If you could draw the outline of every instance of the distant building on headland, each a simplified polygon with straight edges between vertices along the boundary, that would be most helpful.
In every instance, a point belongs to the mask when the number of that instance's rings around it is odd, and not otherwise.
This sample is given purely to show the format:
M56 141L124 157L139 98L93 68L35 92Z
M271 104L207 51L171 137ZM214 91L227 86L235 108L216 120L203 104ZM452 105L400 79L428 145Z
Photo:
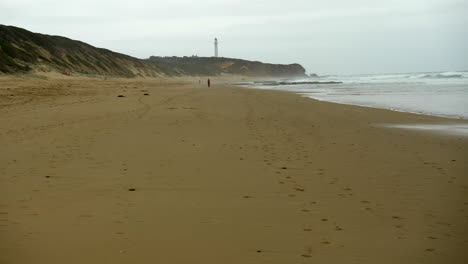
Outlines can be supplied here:
M218 40L216 37L214 40L214 57L218 57Z

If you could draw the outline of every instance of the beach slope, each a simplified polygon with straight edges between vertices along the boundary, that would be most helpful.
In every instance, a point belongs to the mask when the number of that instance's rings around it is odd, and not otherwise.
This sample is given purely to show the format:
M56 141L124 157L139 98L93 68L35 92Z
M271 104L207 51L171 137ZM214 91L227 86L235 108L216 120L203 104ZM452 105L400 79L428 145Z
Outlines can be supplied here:
M218 84L222 81L214 78L212 89L198 84L198 79L46 79L1 77L0 91L0 263L349 263L465 263L468 244L468 141L466 137L434 134L383 127L379 124L416 123L445 123L448 119L321 102L282 92L247 89Z

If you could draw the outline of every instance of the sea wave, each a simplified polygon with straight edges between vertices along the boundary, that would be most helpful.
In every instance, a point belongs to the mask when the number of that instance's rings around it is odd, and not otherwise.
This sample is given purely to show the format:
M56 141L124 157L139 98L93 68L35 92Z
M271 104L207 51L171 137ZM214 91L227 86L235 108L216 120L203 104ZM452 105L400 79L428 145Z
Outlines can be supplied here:
M302 79L285 79L262 81L242 85L254 88L290 91L301 95L319 100L387 109L455 118L468 119L468 110L467 106L468 98L468 72L464 71L448 72L404 73L399 74L335 75L321 76Z
M437 79L456 78L468 78L468 73L466 72L441 72L439 73L432 73L422 74L416 75L416 78L432 78Z
M364 84L371 83L427 83L448 83L446 82L461 84L468 84L468 71L452 71L450 72L430 72L408 73L380 74L370 74L348 75L327 75L316 77L310 79L319 80L338 81L346 83Z

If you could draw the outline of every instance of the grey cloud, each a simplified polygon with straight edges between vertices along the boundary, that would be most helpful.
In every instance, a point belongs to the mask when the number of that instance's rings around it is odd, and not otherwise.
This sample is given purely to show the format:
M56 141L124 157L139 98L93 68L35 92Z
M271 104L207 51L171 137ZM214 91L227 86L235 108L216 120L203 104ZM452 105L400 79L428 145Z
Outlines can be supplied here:
M191 55L212 56L212 39L216 36L220 38L220 52L223 56L244 58L276 63L302 63L310 72L327 73L347 73L456 70L468 69L468 55L464 47L468 46L468 2L459 0L401 0L383 1L357 0L353 1L337 0L319 0L315 1L295 0L234 0L230 1L200 0L149 1L139 0L130 1L116 0L91 1L23 0L8 1L0 0L1 23L19 26L35 32L65 36L138 57L147 57L151 55Z

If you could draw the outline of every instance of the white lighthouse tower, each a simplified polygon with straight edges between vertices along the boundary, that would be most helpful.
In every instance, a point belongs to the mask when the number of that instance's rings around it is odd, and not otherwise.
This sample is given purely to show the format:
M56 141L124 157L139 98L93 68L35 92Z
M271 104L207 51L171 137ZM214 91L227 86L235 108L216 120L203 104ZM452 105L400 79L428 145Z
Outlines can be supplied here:
M218 57L218 40L216 37L214 40L214 57Z

